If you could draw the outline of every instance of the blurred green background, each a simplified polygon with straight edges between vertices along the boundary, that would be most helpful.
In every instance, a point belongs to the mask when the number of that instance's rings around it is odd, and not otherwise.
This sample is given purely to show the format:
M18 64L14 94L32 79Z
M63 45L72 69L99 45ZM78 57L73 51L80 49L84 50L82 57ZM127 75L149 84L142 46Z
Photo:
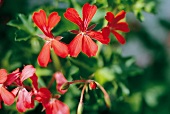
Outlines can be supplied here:
M109 110L105 105L103 95L99 89L91 91L89 90L85 95L83 114L164 114L170 114L170 36L170 0L0 0L0 68L5 68L9 72L28 64L32 64L37 70L37 74L39 78L39 87L43 87L47 86L52 76L57 70L61 69L66 77L69 81L82 78L88 79L91 74L95 74L92 78L101 84L109 94L111 99L112 105ZM87 2L97 5L98 11L94 17L91 24L93 23L97 23L96 31L106 24L104 18L106 11L111 11L115 14L123 9L127 12L126 19L131 30L128 34L124 34L127 42L125 45L120 45L111 34L111 43L108 45L102 45L97 42L99 46L99 51L96 57L89 58L82 53L76 58L69 57L65 59L59 58L52 54L53 62L49 64L47 68L42 68L38 66L36 59L44 43L42 39L36 36L37 34L41 33L33 23L31 17L32 13L40 9L44 9L48 14L56 10L62 18L59 24L52 30L55 35L60 35L64 37L63 42L68 43L76 36L68 32L69 30L78 29L75 25L64 19L63 14L68 7L75 7L80 13L82 5ZM66 94L61 97L60 100L66 103L70 108L71 114L75 114L79 100L81 90L78 86L73 85ZM13 114L18 113L15 107L15 103L11 106L4 105L0 112L1 113ZM42 113L42 105L36 104L35 108L27 111L26 114ZM50 89L54 94L56 93L55 82Z

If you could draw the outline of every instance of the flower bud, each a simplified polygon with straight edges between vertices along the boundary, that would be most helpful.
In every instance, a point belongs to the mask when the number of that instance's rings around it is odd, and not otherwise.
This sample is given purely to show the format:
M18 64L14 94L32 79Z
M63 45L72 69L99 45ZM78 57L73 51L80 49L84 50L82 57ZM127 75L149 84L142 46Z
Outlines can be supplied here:
M92 91L92 89L96 89L97 85L94 81L93 81L89 83L89 87Z
M105 95L104 98L105 102L107 107L110 108L111 106L111 104L110 97Z
M65 82L61 87L60 89L63 90L67 90L68 89L70 85L69 82Z
M77 114L82 114L83 110L83 103L79 103L77 111Z

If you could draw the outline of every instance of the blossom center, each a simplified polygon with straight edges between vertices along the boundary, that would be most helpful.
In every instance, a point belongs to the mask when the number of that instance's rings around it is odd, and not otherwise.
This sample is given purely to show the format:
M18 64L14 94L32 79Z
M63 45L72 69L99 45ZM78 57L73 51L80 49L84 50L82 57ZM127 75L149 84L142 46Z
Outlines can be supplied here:
M86 36L86 32L81 32L80 34L84 36L85 34Z
M4 86L2 85L4 84L0 84L0 87Z

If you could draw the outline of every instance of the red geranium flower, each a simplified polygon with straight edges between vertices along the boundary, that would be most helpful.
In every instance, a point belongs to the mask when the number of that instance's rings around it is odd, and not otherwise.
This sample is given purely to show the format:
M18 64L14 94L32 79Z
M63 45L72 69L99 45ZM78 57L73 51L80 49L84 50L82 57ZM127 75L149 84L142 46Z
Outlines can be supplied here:
M4 101L5 104L9 105L13 104L15 97L13 94L6 89L5 83L7 80L7 76L8 74L6 70L4 69L0 69L0 109L1 107L1 101Z
M45 35L38 35L41 37L45 40L46 40L46 42L43 47L38 57L38 62L40 66L45 67L46 67L48 63L50 60L50 48L52 47L55 53L59 56L63 58L65 58L68 54L68 49L67 45L59 41L62 37L60 36L54 37L51 31L56 24L60 21L60 17L57 12L52 12L49 16L47 20L46 14L44 10L40 10L39 12L34 12L33 16L32 17L33 20L36 25L41 29L44 34Z
M105 19L109 22L108 23L107 27L104 27L102 30L104 38L105 37L109 37L110 32L112 32L113 36L114 34L115 36L120 43L123 44L126 42L124 37L117 32L117 31L128 32L130 31L128 27L128 24L125 22L120 21L124 18L125 18L126 12L122 10L123 11L119 12L115 17L114 14L111 12L107 12L106 17L105 15Z
M29 78L31 79L35 90L39 89L38 88L38 81L37 83L38 79L36 75L35 76L35 71L36 71L34 67L32 65L29 65L25 66L23 70L20 73L19 69L15 70L15 71L8 75L7 80L5 84L7 85L11 85L12 83L16 83L14 84L18 86L13 90L12 89L12 93L16 96L18 96L17 103L16 102L16 107L19 112L25 112L27 108L32 108L34 107L34 103L32 97L33 93L34 93L32 88L28 86L28 87L23 84L24 81Z
M46 88L40 88L36 95L35 94L35 99L41 103L42 103L43 107L45 108L46 114L70 114L70 111L68 106L62 102L55 98L52 98L51 92Z
M57 83L56 87L57 91L62 94L65 94L63 93L67 92L67 88L66 90L61 90L62 85L67 82L69 82L67 80L61 72L57 72L53 75L56 80L56 85ZM69 85L68 86L69 88Z
M77 12L74 8L68 8L64 14L65 18L74 23L78 26L80 30L79 31L75 30L72 31L72 32L77 34L77 35L71 42L68 47L69 48L69 52L70 56L77 57L81 50L88 56L91 57L91 56L95 56L98 49L98 47L92 39L92 38L99 41L104 44L106 44L110 42L109 38L105 38L103 37L101 32L93 31L91 30L96 26L92 25L92 26L88 28L88 26L93 17L97 10L97 7L95 5L91 5L87 3L83 6L82 12L83 16L82 15L82 19L80 18L78 13Z

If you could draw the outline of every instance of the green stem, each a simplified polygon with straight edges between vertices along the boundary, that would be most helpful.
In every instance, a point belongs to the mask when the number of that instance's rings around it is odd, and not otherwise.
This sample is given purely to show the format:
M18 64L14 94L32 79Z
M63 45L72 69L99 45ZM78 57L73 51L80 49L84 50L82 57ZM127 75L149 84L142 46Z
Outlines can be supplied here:
M95 69L88 66L86 64L74 59L70 58L69 59L70 61L79 66L87 70L87 71L94 72L95 70Z
M103 92L105 101L108 108L112 107L111 106L110 98L108 94L104 88L97 82L95 82L97 85L101 90Z
M47 87L49 89L52 85L55 80L54 76L53 76L50 81Z
M54 67L55 67L56 71L61 71L62 69L61 64L59 58L55 53L53 49L51 49L51 55Z
M83 87L81 94L79 103L77 111L77 114L82 114L83 110L83 100L84 92L87 86L86 83Z
M89 83L95 81L93 80L73 80L75 81L68 82L69 84L82 83Z

